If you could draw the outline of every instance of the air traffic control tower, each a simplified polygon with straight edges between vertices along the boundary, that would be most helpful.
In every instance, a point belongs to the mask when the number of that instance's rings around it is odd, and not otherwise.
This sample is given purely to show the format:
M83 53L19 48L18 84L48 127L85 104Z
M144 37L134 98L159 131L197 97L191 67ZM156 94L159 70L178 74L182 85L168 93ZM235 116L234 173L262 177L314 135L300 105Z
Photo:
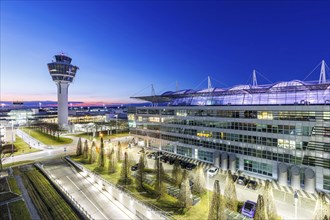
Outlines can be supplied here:
M75 66L71 64L72 59L64 54L54 55L55 61L47 64L48 66L49 72L53 80L57 84L58 106L58 124L61 129L66 129L68 125L68 88L70 84L73 80L79 67Z

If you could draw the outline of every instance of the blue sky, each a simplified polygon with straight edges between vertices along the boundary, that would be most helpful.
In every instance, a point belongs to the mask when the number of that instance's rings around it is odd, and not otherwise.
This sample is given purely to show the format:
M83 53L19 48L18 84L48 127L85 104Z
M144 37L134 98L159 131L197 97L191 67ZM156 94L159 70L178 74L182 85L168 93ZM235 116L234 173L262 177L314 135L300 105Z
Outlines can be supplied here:
M303 80L322 59L330 64L330 1L286 1L279 1L44 1L1 1L1 101L56 100L56 88L49 75L46 65L56 53L64 52L73 58L72 63L80 67L75 80L69 89L69 101L106 102L133 102L128 98L133 95L150 95L152 82L157 94L170 90L175 90L175 82L178 81L180 89L201 89L207 87L206 76L211 76L214 87L230 87L235 85L248 83L254 68L273 82L296 79ZM319 68L307 79L318 80ZM258 77L259 83L269 83L266 79Z

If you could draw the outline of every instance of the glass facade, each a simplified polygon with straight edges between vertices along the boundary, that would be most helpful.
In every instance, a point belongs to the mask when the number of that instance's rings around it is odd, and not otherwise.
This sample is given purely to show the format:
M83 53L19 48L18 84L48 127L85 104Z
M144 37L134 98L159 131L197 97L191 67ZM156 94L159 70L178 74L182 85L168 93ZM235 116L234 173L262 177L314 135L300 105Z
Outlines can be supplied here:
M325 190L329 190L330 192L330 175L324 175L323 178L323 187Z
M214 159L213 161L213 153L211 152L206 151L198 150L198 159L203 161L207 161L213 163Z
M192 157L192 149L188 147L178 146L177 147L177 154L187 157Z
M168 98L167 106L149 107L137 107L129 113L135 115L128 118L131 125L131 133L137 135L161 140L165 143L172 143L173 146L177 146L177 154L198 159L210 163L214 163L220 160L215 160L214 155L224 152L236 155L236 167L269 178L277 178L277 170L274 166L286 162L289 166L296 165L303 169L308 167L315 171L315 167L319 168L320 172L316 173L317 183L324 181L323 186L317 186L323 190L329 190L329 176L322 177L330 172L330 82L319 84L296 81L292 81L254 88L247 86L240 86L229 89L216 89L199 91L185 90L174 92L167 92L155 99ZM166 146L160 146L163 150L173 152ZM149 96L142 99L149 101Z
M245 160L244 158L244 170L260 174L270 176L271 178L272 174L272 165L255 161L251 160Z

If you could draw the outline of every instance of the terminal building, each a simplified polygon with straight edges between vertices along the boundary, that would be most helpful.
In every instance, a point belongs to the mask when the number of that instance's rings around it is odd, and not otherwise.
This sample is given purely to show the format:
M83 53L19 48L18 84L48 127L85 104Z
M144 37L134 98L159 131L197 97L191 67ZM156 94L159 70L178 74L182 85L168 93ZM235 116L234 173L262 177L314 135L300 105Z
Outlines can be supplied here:
M132 97L142 100L151 102L153 106L130 108L128 114L129 125L131 133L145 140L147 147L209 163L224 170L230 170L234 172L239 170L248 175L264 179L276 180L281 185L290 186L294 189L303 189L314 194L316 189L330 193L330 81L326 79L326 64L322 61L320 78L318 82L307 82L295 80L267 85L257 85L255 71L252 85L240 85L227 89L210 87L199 91L191 90L169 91L159 95Z

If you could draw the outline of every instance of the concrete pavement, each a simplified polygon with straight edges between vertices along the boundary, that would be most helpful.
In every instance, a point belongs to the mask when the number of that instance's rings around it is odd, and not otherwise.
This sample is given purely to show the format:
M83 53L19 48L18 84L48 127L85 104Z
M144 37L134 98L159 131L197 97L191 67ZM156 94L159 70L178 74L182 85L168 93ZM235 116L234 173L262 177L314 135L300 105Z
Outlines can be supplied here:
M137 219L138 217L116 200L106 191L102 190L102 188L92 180L79 173L65 162L61 159L56 159L44 162L44 168L56 181L59 184L75 199L73 200L79 201L79 205L83 207L91 216L94 219Z

